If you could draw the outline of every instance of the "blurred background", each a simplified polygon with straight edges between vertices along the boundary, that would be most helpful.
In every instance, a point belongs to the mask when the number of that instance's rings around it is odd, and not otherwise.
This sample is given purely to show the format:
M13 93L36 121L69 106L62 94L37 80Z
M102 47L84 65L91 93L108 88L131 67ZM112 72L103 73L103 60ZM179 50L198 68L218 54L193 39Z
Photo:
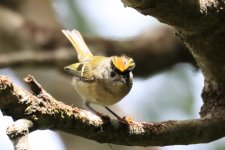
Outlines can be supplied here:
M71 45L63 35L60 30L64 28L69 29L75 28L81 32L85 40L95 54L104 55L116 55L124 53L134 58L136 65L134 76L134 84L130 93L119 103L111 107L115 111L122 116L129 116L138 121L161 121L173 119L178 120L190 119L199 117L198 113L202 104L201 96L201 91L203 87L203 77L200 71L197 69L196 64L185 45L180 40L172 28L160 23L153 17L142 15L133 9L129 8L125 8L120 0L116 0L112 1L108 0L51 0L0 0L0 75L7 75L19 86L26 88L22 80L29 74L33 75L51 95L67 104L82 108L80 98L75 92L71 84L71 77L67 75L63 71L63 67L76 61L76 55ZM31 150L71 150L75 149L84 150L94 149L115 150L194 150L198 149L211 150L221 150L225 149L225 140L223 139L207 144L200 144L184 146L146 147L132 147L109 144L100 144L96 142L58 131L53 131L46 130L42 131L35 131L29 135ZM10 117L3 116L0 112L0 150L12 150L13 147L5 133L5 130L12 121ZM95 106L98 110L108 114L102 107Z

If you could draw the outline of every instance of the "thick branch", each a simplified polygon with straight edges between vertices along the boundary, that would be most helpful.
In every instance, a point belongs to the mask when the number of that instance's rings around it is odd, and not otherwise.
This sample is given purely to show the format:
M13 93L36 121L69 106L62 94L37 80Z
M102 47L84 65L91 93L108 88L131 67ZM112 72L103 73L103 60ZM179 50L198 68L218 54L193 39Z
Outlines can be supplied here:
M144 123L132 121L126 123L115 120L111 120L107 117L103 119L87 111L65 105L61 102L57 101L42 88L35 80L32 76L28 76L25 80L34 92L35 96L23 90L12 83L9 78L2 76L0 78L0 107L4 113L11 116L15 119L25 118L32 121L34 125L33 129L48 129L59 130L76 135L97 141L101 143L112 143L124 145L135 145L144 146L155 145L159 146L179 144L189 144L210 142L225 136L224 129L225 131L225 118L206 118L182 121L169 121L154 123Z
M193 1L187 0L181 0L183 1L177 0L169 0L171 1L163 0L140 0L142 1L136 0L122 0L122 1L125 5L126 6L132 7L136 9L140 12L146 15L150 15L155 17L160 21L167 24L172 25L177 27L178 23L180 27L184 28L188 28L191 30L193 29L195 25L198 25L196 23L190 22L190 20L194 20L197 21L200 17L201 13L199 9L199 2L196 0L191 0ZM183 21L181 23L180 19L181 20Z
M184 29L188 32L191 32L193 35L196 30L196 33L201 32L195 29L200 29L201 25L202 24L198 24L202 21L207 21L202 18L202 17L207 14L209 15L214 14L218 12L223 10L224 3L223 1L215 0L191 0L193 1L187 0L169 0L171 1L163 0L121 0L124 4L125 6L132 7L139 11L140 12L145 15L150 15L155 17L161 21L162 22L176 27L176 29Z
M12 142L14 146L14 150L28 150L30 149L29 146L28 136L30 128L32 128L33 124L32 122L26 119L19 119L7 128L7 132L6 130L8 136Z
M218 0L207 0L203 1L193 0L195 1L185 0L180 1L178 0L173 0L169 1L165 0L150 0L146 1L128 0L122 0L125 5L132 7L136 9L142 13L146 15L152 15L160 19L164 23L174 26L176 30L178 30L183 39L188 45L191 52L198 63L204 74L206 81L216 88L222 84L224 85L225 81L225 71L223 68L225 61L224 57L225 53L224 49L225 49L224 41L225 37L224 34L225 30L224 27L225 23L223 18L225 17L225 2Z
M224 103L225 96L224 92L220 94L224 90L225 82L225 58L224 60L225 52L225 43L224 45L225 37L225 27L224 29L225 24L224 20L225 16L225 2L220 0L181 0L173 0L169 1L165 0L144 0L140 1L134 0L122 0L125 5L132 7L136 9L142 13L146 15L152 15L154 16L164 23L174 26L181 36L183 41L188 45L189 49L202 71L205 79L205 84L203 94L203 98L204 104L201 111L201 115L205 116L208 114L212 115L225 114L225 101Z

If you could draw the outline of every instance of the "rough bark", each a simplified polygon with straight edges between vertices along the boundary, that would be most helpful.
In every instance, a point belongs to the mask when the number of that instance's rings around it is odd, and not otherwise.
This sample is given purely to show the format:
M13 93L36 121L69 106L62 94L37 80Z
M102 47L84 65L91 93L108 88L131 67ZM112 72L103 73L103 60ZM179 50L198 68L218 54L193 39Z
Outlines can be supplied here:
M225 81L225 58L224 60L225 52L225 43L224 45L225 37L225 27L224 29L225 23L224 19L225 17L225 2L220 0L196 0L192 1L188 0L173 0L169 1L165 0L121 0L125 5L136 9L145 15L150 15L155 17L164 23L168 24L172 26L178 31L181 38L185 42L196 61L198 65L201 69L203 73L205 79L205 83L202 96L203 97L204 105L203 105L200 113L202 116L224 114L225 106L225 95L224 91Z
M31 76L28 76L25 81L33 92L32 94L18 87L12 83L10 79L4 76L0 76L0 109L6 114L11 116L16 120L23 118L32 121L33 125L30 131L41 129L46 129L59 130L76 135L97 141L101 143L111 143L125 145L146 146L155 145L159 146L170 145L204 143L215 140L224 136L225 125L225 121L224 117L211 117L209 116L204 118L198 119L179 121L173 120L162 122L152 122L148 123L142 122L136 122L130 119L126 119L123 121L114 120L106 116L101 118L88 111L69 106L56 100L42 88L40 84Z

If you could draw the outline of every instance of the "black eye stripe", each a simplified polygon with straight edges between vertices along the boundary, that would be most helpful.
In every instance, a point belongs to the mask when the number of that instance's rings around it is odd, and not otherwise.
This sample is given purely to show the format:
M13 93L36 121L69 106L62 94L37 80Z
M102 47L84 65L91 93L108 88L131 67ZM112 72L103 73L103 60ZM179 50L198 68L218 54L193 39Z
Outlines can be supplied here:
M116 75L114 71L111 71L110 74L111 77L115 77L115 75Z

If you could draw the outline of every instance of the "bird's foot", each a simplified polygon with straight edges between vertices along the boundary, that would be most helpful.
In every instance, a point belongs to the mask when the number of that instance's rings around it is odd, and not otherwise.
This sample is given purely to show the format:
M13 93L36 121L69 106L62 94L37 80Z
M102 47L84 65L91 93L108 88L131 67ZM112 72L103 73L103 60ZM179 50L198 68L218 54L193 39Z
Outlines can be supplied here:
M119 119L117 120L121 121L126 124L131 124L135 122L131 117L127 117L125 115L124 117L119 120Z

